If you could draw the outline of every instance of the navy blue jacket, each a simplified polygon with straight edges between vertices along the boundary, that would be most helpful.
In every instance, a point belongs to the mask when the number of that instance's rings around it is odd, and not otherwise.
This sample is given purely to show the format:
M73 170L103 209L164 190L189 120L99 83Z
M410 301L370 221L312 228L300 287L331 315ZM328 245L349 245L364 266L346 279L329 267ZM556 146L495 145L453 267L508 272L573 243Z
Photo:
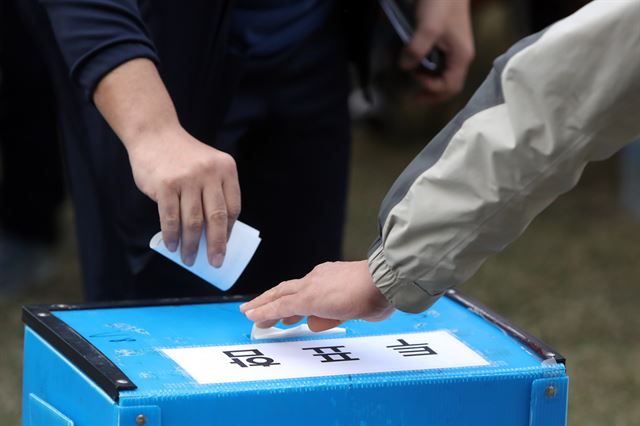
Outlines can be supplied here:
M155 62L174 102L183 126L198 138L208 140L220 123L229 94L220 82L225 80L221 74L234 72L227 56L225 67L220 66L225 54L225 46L233 0L191 0L187 1L165 0L39 0L47 12L57 41L73 81L80 86L89 100L101 78L112 69L133 58L144 57ZM350 0L346 11L352 15L346 18L351 36L348 40L353 57L359 65L360 75L367 75L367 47L372 8L364 6L371 0Z
M91 97L96 85L106 73L128 60L139 57L147 57L155 62L174 102L184 126L197 136L203 137L211 130L203 127L209 121L200 115L206 112L211 117L212 105L221 104L212 100L213 94L222 95L216 86L216 81L220 81L219 72L231 4L231 0L190 0L187 8L183 1L167 0L40 0L47 12L60 49L69 69L72 80L80 86L87 96Z

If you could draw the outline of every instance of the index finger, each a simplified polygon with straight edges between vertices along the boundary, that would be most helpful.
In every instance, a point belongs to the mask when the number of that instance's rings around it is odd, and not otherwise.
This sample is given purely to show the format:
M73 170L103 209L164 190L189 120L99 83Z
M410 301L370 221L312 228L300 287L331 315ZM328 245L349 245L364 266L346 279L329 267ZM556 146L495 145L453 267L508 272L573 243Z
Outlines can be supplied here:
M251 320L261 325L274 323L281 319L293 316L303 316L307 315L307 310L299 293L296 293L284 296L270 302L262 305L256 308L245 311L245 315Z
M241 312L245 313L260 306L270 303L282 297L295 293L300 285L300 280L292 280L288 281L285 281L267 291L250 301L241 305L240 308Z

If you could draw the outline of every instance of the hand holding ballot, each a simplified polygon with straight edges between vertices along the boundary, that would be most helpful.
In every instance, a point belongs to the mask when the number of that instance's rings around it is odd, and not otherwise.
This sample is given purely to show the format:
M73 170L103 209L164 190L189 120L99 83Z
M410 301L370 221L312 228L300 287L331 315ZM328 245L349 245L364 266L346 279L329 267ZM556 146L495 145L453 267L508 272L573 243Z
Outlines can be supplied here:
M317 266L303 278L287 281L282 283L249 302L242 305L240 309L248 318L257 323L259 327L266 328L274 325L280 320L287 325L294 324L307 315L309 328L314 331L323 331L334 327L350 319L363 319L369 321L381 321L390 316L394 309L374 284L368 269L367 261L355 262L329 262Z
M180 256L180 243L178 249L173 251L169 250L163 240L163 233L159 232L151 239L149 246L155 251L221 290L226 291L232 287L240 276L253 256L260 242L259 231L240 221L236 220L230 233L226 248L226 255L225 262L219 267L212 267L207 254L208 249L206 232L202 232L194 263L186 264Z
M147 59L135 59L121 65L101 80L94 95L95 104L124 144L127 150L135 182L139 189L158 204L158 211L164 243L171 253L180 248L182 261L190 266L194 264L203 229L206 233L207 259L212 266L220 267L224 260L227 241L234 223L240 212L241 199L236 164L231 156L198 140L188 133L180 124L172 101L153 62Z

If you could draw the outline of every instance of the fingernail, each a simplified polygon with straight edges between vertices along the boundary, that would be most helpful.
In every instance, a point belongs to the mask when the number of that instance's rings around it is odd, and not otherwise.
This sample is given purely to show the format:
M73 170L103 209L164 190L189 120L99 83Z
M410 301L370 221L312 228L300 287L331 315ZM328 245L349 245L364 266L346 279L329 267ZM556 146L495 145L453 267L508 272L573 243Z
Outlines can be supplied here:
M195 259L195 255L192 255L185 257L183 261L185 262L184 263L188 265L188 266L192 266L194 263Z
M224 254L219 253L213 255L210 260L210 264L214 267L218 268L221 267L224 261Z
M254 311L253 309L251 310L247 310L249 311L244 312L245 316L247 316L250 320L252 315Z
M173 241L171 242L165 242L165 244L167 248L170 252L175 252L177 249L177 242L173 242Z

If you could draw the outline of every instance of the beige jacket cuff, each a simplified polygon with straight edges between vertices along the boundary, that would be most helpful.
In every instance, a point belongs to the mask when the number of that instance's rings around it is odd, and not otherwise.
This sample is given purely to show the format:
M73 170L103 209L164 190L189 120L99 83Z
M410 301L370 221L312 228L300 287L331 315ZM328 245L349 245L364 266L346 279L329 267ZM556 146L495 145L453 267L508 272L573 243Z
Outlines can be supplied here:
M437 293L433 294L427 290L421 287L414 282L405 282L399 279L398 275L388 264L385 259L382 244L372 252L368 260L368 266L374 282L377 287L396 309L409 313L419 313L424 311L431 307L441 296L444 292Z

